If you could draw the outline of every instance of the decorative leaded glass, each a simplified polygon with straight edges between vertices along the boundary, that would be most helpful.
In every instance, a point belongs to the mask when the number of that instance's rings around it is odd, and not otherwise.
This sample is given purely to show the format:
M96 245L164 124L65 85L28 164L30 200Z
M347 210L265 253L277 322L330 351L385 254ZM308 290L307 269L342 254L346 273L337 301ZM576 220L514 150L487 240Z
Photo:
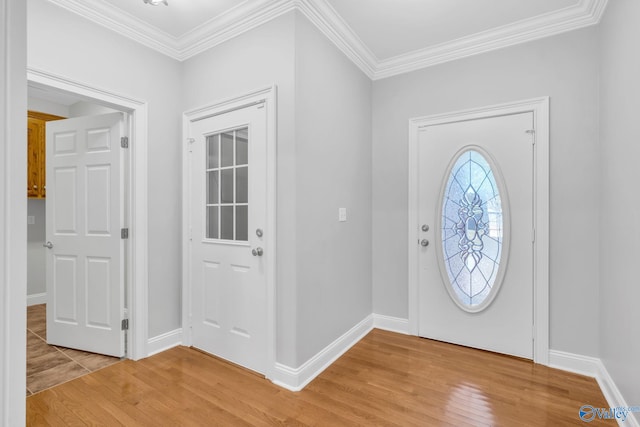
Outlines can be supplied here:
M443 192L442 205L441 232L442 258L450 286L449 293L464 308L472 309L484 307L492 299L486 300L492 293L500 267L503 249L503 212L501 196L495 174L485 156L475 149L468 149L460 154L449 171L447 182Z

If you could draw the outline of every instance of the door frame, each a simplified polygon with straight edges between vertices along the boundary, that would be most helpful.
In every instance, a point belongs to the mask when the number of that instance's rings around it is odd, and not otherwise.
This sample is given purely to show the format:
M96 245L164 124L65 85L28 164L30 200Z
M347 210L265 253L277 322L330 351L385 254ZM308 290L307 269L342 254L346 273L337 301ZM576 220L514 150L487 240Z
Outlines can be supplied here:
M265 250L270 256L266 258L266 285L267 289L266 308L266 365L265 378L270 379L274 378L276 361L275 355L276 343L276 265L277 250L276 245L276 171L277 163L276 152L277 130L277 87L273 85L237 96L220 100L206 106L187 111L183 115L182 187L183 191L182 208L183 227L182 234L183 248L182 271L183 281L182 304L182 343L187 346L192 346L192 312L191 307L192 281L190 268L192 252L190 235L191 201L191 177L192 173L189 157L191 140L190 129L192 122L229 112L260 103L264 103L265 107L267 133L266 137L267 165L267 180L266 184L267 214L266 224L270 233L270 238L266 241Z
M418 281L419 255L415 244L418 234L418 221L419 193L418 172L419 168L418 147L419 132L422 127L500 116L531 112L534 118L535 138L533 160L533 216L534 228L532 237L534 241L533 260L533 362L545 365L549 365L549 96L531 99L409 119L408 182L408 289L408 311L409 333L417 336L419 332L419 285Z
M125 311L130 325L126 338L126 358L136 360L147 357L148 289L148 252L147 151L148 106L146 102L94 87L90 85L33 68L27 68L27 78L28 84L74 94L105 106L125 112L129 115L130 142L129 163L125 165L129 178L126 202L130 209L124 214L129 228L135 231L130 234L128 247L125 253L126 272L125 277L127 306Z

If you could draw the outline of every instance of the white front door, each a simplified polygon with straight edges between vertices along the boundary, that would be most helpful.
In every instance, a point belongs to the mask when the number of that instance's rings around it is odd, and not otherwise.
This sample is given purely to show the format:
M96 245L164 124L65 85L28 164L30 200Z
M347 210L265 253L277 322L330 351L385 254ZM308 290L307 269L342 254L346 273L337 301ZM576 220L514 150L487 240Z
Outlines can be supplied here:
M419 253L419 336L531 359L533 355L533 179L533 113L522 113L510 115L428 126L421 129L418 136L419 172L419 203L416 248Z
M124 184L123 151L121 147L121 136L125 135L125 117L123 113L112 113L104 115L83 117L47 123L46 140L47 198L46 202L47 270L47 340L49 344L120 357L125 356L124 333L121 327L124 309L124 242L121 238L121 228L124 222L123 199Z
M190 162L190 213L191 241L190 272L192 292L191 307L192 342L195 347L245 367L264 374L267 366L267 314L266 259L272 255L264 251L268 239L272 238L266 222L266 108L262 105L255 105L194 122L190 126L191 143Z

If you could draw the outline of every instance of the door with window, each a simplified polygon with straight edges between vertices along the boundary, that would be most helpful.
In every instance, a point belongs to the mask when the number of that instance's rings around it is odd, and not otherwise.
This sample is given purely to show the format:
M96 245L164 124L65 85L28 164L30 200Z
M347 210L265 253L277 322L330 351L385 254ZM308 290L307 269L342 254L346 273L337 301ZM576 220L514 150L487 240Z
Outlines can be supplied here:
M418 136L419 172L418 249L419 253L419 336L531 359L533 352L533 112L427 126L421 129Z
M125 174L124 161L125 151L121 147L121 137L126 135L126 122L124 112L47 122L46 130L46 173L47 191L46 214L46 236L47 340L49 344L120 357L125 354L125 334L120 324L124 316L124 242L121 237L121 229L124 225L124 192Z
M270 237L266 224L266 110L264 105L253 105L191 123L190 200L191 254L190 259L192 331L192 342L195 347L260 373L265 373L267 360L266 334L267 294L264 259L272 255L264 252L265 243Z

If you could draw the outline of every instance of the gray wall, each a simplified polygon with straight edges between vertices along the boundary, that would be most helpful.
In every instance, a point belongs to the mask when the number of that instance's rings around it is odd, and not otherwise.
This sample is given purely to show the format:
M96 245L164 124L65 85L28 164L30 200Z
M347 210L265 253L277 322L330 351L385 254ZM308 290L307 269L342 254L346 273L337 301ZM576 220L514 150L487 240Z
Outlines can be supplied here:
M552 349L594 356L598 356L598 268L599 220L597 196L599 187L598 108L598 41L597 27L585 29L440 65L403 75L374 82L373 89L373 297L375 313L403 318L408 318L407 293L407 164L408 118L543 96L551 96L550 197L550 345ZM581 331L589 331L587 340Z
M296 88L295 97L296 191L297 303L298 366L328 345L372 312L371 277L371 81L301 14L296 14L295 52ZM338 207L347 207L347 222L338 222Z
M211 104L218 100L241 95L247 92L274 84L277 85L277 160L278 164L277 179L277 242L278 246L277 263L277 342L276 355L278 362L291 366L296 366L296 199L295 188L296 182L295 167L296 149L294 135L294 14L289 13L184 62L183 73L184 88L182 107L183 111Z
M180 136L181 67L180 63L54 5L46 0L28 0L28 59L28 66L79 81L86 84L148 102L149 120L148 202L149 210L149 320L148 335L152 337L179 328L181 324L180 302L181 298L181 214L180 210L181 180L180 148L178 143Z
M633 0L616 0L609 3L600 27L600 69L601 75L600 98L602 181L602 198L598 204L602 210L600 226L602 231L600 250L601 265L600 284L600 356L613 379L629 405L637 405L640 400L640 290L636 269L640 255L640 248L637 243L640 237L640 200L637 196L638 170L638 159L640 155L640 128L637 123L640 110L640 58L638 54L640 2ZM636 418L640 422L640 414L635 414Z
M187 110L273 84L278 86L277 194L278 226L277 305L277 361L289 366L297 367L371 313L370 215L370 128L370 81L363 75L301 15L293 11L185 62L183 77L185 83L183 105ZM347 223L337 223L338 207L347 207L349 216Z
M20 426L25 424L25 411L26 345L24 300L26 296L26 198L24 197L27 159L24 143L27 137L25 116L27 95L25 70L26 62L26 9L23 0L0 0L0 88L0 165L0 258L0 356L2 363L0 370L0 426Z
M31 296L46 293L46 250L43 246L46 236L45 219L46 199L28 199L27 206L27 215L33 218L35 224L28 224L27 229L27 296Z

